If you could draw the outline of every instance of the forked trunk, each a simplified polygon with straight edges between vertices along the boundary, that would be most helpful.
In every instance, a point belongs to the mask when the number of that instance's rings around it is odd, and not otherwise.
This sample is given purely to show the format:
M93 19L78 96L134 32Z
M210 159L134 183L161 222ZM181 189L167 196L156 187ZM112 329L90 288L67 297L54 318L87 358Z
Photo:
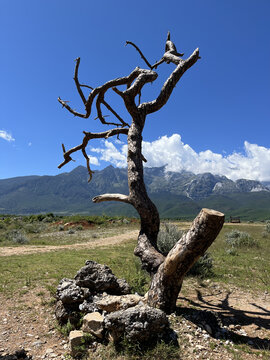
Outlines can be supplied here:
M184 276L192 266L213 242L222 228L224 221L224 214L214 210L202 209L201 211L194 221L189 231L185 234L182 237L171 250L152 279L151 285L147 295L149 306L157 307L168 313L172 312L175 308L178 295L181 289Z

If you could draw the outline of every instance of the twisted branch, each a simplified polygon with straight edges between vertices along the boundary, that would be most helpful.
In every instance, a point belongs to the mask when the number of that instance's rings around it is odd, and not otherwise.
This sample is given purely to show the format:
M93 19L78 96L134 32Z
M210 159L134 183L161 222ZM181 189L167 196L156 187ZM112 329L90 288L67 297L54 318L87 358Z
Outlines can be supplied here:
M71 161L75 161L71 158L71 154L80 150L82 151L84 158L85 156L88 171L89 175L89 180L87 181L91 181L93 172L90 167L90 161L89 157L86 153L86 147L91 139L104 138L108 138L112 136L123 134L127 135L129 129L125 128L116 128L107 131L98 133L84 132L84 137L82 143L66 151L65 148L64 144L62 144L63 153L64 161L60 164L58 166L59 169Z
M121 194L103 194L98 196L97 196L92 199L93 202L95 203L99 203L105 201L118 201L127 203L131 203L130 202L129 196Z

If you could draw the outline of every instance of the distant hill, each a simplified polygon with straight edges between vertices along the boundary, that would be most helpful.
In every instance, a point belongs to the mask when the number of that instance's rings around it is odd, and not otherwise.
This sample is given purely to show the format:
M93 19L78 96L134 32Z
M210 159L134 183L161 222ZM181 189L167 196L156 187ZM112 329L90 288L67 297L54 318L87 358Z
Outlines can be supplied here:
M87 182L88 175L85 167L79 166L72 171L54 176L28 176L0 180L0 213L7 214L28 214L50 212L66 214L79 213L135 216L136 212L132 206L116 202L93 204L91 200L94 196L104 193L128 193L128 189L126 169L121 169L109 166L100 171L96 171L91 182ZM246 220L260 220L270 218L270 192L268 183L264 184L257 181L241 179L235 182L223 176L219 176L208 173L196 175L190 172L183 171L179 173L173 172L166 172L164 167L158 168L144 168L145 182L150 196L157 206L162 218L174 218L191 219L199 212L202 207L209 207L223 212L228 216L239 216Z

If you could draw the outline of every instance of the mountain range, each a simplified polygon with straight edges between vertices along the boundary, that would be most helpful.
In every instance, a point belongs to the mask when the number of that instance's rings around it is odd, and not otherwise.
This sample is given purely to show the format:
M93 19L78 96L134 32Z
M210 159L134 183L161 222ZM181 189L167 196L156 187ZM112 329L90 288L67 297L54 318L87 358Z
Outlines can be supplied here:
M105 202L95 205L90 199L97 195L105 193L128 193L127 174L126 169L116 168L109 166L100 171L96 171L91 182L87 182L88 174L84 166L79 166L72 171L54 176L29 176L4 179L0 180L0 214L28 214L50 212L65 214L79 213L84 214L99 214L136 216L136 212L132 206L117 202ZM212 208L224 212L226 216L239 216L244 220L262 220L270 218L270 184L252 180L240 179L234 182L226 177L207 173L195 175L194 173L183 171L179 173L165 171L165 167L157 168L144 168L145 183L150 197L158 207L162 218L170 218L191 219L204 207Z

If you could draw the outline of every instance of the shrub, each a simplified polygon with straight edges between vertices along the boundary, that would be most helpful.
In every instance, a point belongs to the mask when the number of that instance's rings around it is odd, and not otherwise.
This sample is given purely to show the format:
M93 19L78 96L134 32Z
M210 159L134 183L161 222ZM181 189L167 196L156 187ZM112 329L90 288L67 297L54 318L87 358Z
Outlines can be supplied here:
M268 233L270 233L270 220L267 220L266 222L265 231Z
M166 256L179 239L181 238L185 231L180 230L175 226L171 224L165 224L165 229L160 231L158 235L157 242L158 247L161 252ZM208 277L212 274L213 263L213 259L210 253L206 252L192 267L188 272L187 275L196 276L203 278Z
M29 242L28 238L19 230L15 229L13 230L11 230L6 233L6 237L8 240L18 244L25 244Z
M225 235L226 241L227 244L232 247L253 247L258 246L258 241L251 237L247 232L243 232L238 230L232 230L232 231L228 233Z
M0 229L1 229L5 230L7 226L6 225L3 221L0 221Z
M84 229L82 225L77 225L76 228L77 231L82 231Z
M45 226L35 223L29 223L25 225L24 224L24 229L27 233L31 233L35 234L40 233L44 230L45 230Z
M182 236L184 232L180 230L175 226L171 224L166 223L164 224L165 228L164 230L160 230L157 239L157 245L160 251L166 256L175 244Z
M203 278L205 278L211 276L213 273L212 269L213 267L213 259L210 253L206 252L204 255L199 258L199 259L192 267L188 272L187 275L196 276Z

